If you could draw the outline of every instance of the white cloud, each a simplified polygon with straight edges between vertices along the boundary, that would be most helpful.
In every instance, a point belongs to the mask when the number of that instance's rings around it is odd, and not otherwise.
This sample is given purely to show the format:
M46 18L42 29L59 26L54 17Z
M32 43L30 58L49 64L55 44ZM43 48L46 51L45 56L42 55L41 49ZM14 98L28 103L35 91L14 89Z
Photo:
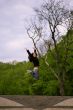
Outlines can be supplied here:
M15 51L29 47L29 45L30 43L32 47L32 42L30 40L26 39L24 41L23 37L22 39L15 39L11 41L7 42L6 47L6 51L7 49L10 53L10 51L14 51L17 50Z
M7 48L9 51L21 49L23 45L24 41L23 43L23 40L13 40L15 41L11 41L7 43Z
M32 44L30 40L29 40L25 34L24 27L25 29L24 25L24 21L25 23L24 19L29 16L29 17L33 14L33 10L32 8L21 3L19 5L19 2L15 3L15 0L13 4L9 5L7 3L5 7L1 7L0 16L0 31L1 29L0 34L0 61L5 61L16 60L14 59L18 60L22 60L27 59L27 53L25 56L24 52L25 52L24 48L27 47L25 48L30 48L31 50Z
M0 0L0 60L7 61L15 59L18 60L22 60L27 59L27 55L25 50L23 49L26 48L27 48L31 50L32 52L32 46L33 48L32 42L27 36L25 33L25 28L26 20L28 21L34 14L33 7L39 7L41 3L44 0L29 0L31 1L27 0ZM70 5L73 6L73 4L72 0L71 0Z

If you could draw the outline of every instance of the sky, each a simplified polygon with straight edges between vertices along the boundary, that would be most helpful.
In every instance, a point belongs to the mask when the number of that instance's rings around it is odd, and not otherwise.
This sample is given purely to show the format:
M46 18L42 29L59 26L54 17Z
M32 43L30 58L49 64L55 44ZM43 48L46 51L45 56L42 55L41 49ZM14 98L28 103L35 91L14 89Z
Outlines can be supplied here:
M28 19L29 21L35 13L34 12L33 7L37 7L40 6L43 0L0 0L0 61L5 62L9 62L14 60L21 61L26 61L28 59L27 54L25 48L30 49L31 52L33 49L32 41L30 40L25 31L25 25ZM71 9L73 6L73 0L65 0L66 4L70 6Z

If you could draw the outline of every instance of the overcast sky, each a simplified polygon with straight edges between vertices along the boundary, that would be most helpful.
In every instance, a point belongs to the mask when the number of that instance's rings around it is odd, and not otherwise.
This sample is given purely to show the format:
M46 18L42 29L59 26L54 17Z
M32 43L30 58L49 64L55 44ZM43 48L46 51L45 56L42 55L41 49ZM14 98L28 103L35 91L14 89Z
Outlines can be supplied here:
M26 48L27 48L31 50L32 52L32 48L33 46L31 41L27 36L25 32L25 24L26 20L31 18L34 14L33 7L39 7L43 0L0 0L0 61L10 61L14 60L21 61L27 60L27 54L25 50L23 49ZM73 6L73 0L65 0L68 5L72 8Z

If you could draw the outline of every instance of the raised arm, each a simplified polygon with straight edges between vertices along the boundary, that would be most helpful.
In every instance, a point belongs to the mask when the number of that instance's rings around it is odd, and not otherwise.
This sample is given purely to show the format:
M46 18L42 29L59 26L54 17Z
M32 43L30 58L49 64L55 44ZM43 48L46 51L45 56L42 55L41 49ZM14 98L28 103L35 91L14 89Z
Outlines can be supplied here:
M35 48L34 51L34 52L37 58L37 53Z
M31 52L30 54L30 51L26 49L26 50L28 54L29 61L32 62L33 60L33 56Z
M29 56L30 55L31 55L30 51L26 49L26 50Z

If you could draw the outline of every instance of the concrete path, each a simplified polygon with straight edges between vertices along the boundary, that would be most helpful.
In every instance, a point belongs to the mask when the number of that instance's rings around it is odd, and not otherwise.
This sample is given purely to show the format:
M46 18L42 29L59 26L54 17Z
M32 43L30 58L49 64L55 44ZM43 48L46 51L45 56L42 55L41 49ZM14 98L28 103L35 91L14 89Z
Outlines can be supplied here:
M38 110L38 109L26 108L8 108L10 109L6 108L0 108L0 110ZM46 109L39 109L42 110L73 110L72 108L48 108Z
M4 98L0 97L0 106L18 106L16 107L20 106L19 107L23 106L23 105L14 101Z
M73 98L69 98L71 99L67 99L53 106L73 106Z
M1 95L0 98L0 110L73 110L73 97L66 96L60 97L62 96L26 96L12 95L13 96L9 95Z

